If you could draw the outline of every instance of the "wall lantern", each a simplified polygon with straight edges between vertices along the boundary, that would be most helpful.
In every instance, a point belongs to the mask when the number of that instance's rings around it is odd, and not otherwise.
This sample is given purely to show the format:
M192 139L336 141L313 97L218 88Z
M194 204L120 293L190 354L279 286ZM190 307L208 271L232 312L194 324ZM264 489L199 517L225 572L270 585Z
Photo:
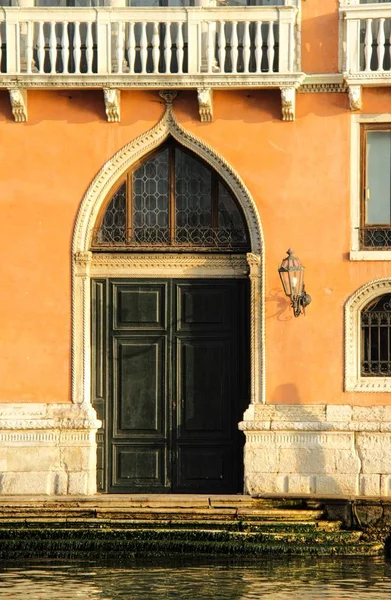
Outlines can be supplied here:
M291 299L291 304L295 318L305 313L305 309L311 302L311 297L305 292L304 279L304 268L299 259L295 257L292 249L287 249L287 257L283 259L280 267L278 270L285 294Z

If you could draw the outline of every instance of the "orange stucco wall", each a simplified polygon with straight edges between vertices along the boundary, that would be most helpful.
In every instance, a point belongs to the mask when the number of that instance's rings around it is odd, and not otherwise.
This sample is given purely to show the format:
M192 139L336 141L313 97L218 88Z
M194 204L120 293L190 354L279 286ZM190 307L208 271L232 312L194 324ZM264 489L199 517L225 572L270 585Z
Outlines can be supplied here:
M270 403L329 403L384 404L388 402L388 394L343 393L343 304L358 287L372 279L389 275L389 262L350 262L348 256L350 247L349 132L351 115L346 94L298 94L296 119L293 123L281 122L280 94L275 91L215 92L214 123L200 123L195 92L182 92L175 102L175 111L179 122L225 157L247 185L258 207L264 231L266 264L266 326L267 398ZM101 91L31 91L29 95L29 122L17 125L12 119L7 92L0 92L0 144L2 292L0 296L0 396L1 402L70 402L71 281L71 238L78 207L92 179L103 165L117 150L154 125L165 111L162 102L156 92L121 92L121 123L107 123ZM306 283L313 300L305 318L294 319L280 285L277 270L286 250L291 245L306 267ZM391 90L364 92L364 112L385 112L391 104Z
M339 7L339 0L302 0L301 5L302 27L302 70L306 73L310 74L315 73L338 73L338 43L339 17L338 9Z

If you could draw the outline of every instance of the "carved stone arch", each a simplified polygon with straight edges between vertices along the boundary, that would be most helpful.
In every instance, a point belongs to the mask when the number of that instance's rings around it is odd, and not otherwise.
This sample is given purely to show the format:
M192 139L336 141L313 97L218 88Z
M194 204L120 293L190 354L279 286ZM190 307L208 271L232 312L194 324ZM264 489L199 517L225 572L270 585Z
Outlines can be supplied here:
M391 278L380 278L371 281L363 285L353 294L350 297L345 304L344 318L345 322L345 391L366 392L384 392L391 391L391 377L367 377L361 376L361 312L365 306L374 299L384 294L391 293Z
M121 149L110 159L106 163L98 173L89 187L83 199L77 216L73 239L73 253L90 251L92 230L96 225L98 214L110 190L117 180L137 161L145 155L159 146L170 136L200 157L218 173L232 191L243 211L249 231L251 251L256 254L262 254L263 242L263 232L258 212L251 195L241 178L232 168L225 159L209 146L191 133L186 131L177 121L173 112L172 106L168 104L164 115L157 125L131 142Z
M251 373L251 403L265 402L264 288L264 253L263 234L258 211L250 193L240 177L222 156L215 152L211 147L191 133L186 131L176 120L171 102L167 101L165 114L155 126L125 146L106 162L92 182L83 199L76 218L72 246L72 402L90 404L90 278L95 275L127 277L142 273L149 267L152 274L157 262L167 264L165 268L173 273L180 268L189 278L199 276L202 270L202 277L224 277L229 272L231 276L249 277L251 284L251 331L250 335ZM168 254L163 257L140 255L133 253L111 257L90 253L91 241L99 213L112 187L132 165L164 142L169 136L201 158L215 170L233 193L241 208L248 228L251 250L246 259L233 256L203 258L201 267L200 260L190 255L173 256ZM188 265L187 270L183 271L183 264Z

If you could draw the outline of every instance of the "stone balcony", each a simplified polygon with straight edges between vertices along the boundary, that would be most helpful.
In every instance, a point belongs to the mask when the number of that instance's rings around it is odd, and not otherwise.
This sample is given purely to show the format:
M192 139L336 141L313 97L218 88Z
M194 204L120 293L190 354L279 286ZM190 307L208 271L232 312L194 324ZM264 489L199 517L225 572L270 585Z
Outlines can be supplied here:
M391 2L381 2L365 3L361 0L341 0L340 11L341 33L340 46L341 68L345 81L349 88L350 105L353 110L359 110L362 104L361 97L362 86L391 86Z
M114 107L111 120L118 120L115 115L121 89L196 89L205 120L212 119L212 89L274 88L281 89L284 119L293 120L295 91L305 77L299 68L299 49L297 22L298 10L296 6L281 6L154 8L121 7L89 8L68 8L12 7L0 9L0 87L10 89L12 106L20 105L22 115L27 88L100 88L105 90L106 110L110 104Z

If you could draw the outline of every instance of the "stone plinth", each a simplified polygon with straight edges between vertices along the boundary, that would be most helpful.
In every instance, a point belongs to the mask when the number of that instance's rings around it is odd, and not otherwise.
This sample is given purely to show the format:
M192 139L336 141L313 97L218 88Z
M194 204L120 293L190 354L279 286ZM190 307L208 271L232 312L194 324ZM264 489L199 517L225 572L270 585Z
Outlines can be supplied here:
M253 405L245 414L245 419L239 426L246 436L245 455L245 489L251 495L266 494L308 494L342 496L391 496L391 407L361 407L314 405Z
M0 410L0 494L7 495L31 494L46 495L89 495L96 493L96 452L95 433L100 424L92 407L88 405L64 404L3 404Z

